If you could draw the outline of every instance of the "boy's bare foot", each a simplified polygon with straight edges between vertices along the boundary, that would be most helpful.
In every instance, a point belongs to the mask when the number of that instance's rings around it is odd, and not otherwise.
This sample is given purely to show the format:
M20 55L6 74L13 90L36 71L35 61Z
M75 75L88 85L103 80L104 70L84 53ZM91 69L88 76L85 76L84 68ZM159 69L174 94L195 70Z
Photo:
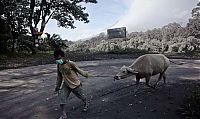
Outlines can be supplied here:
M62 114L59 118L60 119L67 119L67 115L66 114Z
M85 104L82 111L85 112L87 112L89 106L89 102L85 103Z

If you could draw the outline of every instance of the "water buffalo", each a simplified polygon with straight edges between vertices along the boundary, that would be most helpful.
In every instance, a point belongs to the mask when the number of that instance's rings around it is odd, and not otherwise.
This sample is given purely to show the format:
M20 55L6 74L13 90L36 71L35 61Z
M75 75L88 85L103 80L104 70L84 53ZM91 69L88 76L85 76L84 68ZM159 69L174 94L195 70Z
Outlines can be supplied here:
M162 54L145 54L136 59L131 65L127 67L128 66L122 66L119 73L115 76L114 75L114 80L118 80L126 78L130 76L135 75L136 77L136 84L138 85L141 78L145 78L146 80L146 85L150 87L155 88L157 84L162 78L164 79L164 83L166 83L166 79L165 72L169 66L170 62L170 61L167 57ZM151 76L155 75L159 74L161 74L160 75L154 86L149 85L149 81Z

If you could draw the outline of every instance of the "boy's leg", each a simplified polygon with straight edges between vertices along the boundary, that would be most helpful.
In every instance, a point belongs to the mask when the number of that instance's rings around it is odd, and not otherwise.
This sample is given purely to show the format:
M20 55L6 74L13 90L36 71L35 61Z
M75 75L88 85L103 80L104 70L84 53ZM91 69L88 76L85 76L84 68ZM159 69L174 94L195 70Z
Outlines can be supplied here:
M67 101L67 96L68 98L71 91L70 88L69 88L65 85L64 84L60 90L59 89L58 95L60 107L62 113L60 118L58 119L63 119L67 118L65 106Z
M67 116L65 108L65 104L60 104L60 108L62 112L61 117L60 115L59 119L66 119L67 117Z
M79 86L71 91L73 92L73 93L84 102L84 105L83 110L84 112L87 111L89 104L89 103L83 90L81 86Z

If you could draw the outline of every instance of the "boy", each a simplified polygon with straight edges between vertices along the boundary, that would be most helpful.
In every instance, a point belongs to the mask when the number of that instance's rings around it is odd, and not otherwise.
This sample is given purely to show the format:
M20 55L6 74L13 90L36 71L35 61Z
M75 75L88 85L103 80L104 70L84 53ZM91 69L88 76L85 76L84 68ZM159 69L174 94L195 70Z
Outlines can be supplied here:
M58 93L58 97L60 101L60 106L62 113L61 117L58 119L66 119L67 117L65 109L66 102L67 98L71 92L73 93L84 102L83 112L86 112L88 108L89 103L88 102L84 93L83 92L81 83L78 77L78 74L80 74L85 77L88 78L88 73L78 68L78 67L74 62L67 60L66 61L64 57L64 53L61 49L60 51L54 52L54 57L56 61L57 65L57 80L56 85L55 92Z

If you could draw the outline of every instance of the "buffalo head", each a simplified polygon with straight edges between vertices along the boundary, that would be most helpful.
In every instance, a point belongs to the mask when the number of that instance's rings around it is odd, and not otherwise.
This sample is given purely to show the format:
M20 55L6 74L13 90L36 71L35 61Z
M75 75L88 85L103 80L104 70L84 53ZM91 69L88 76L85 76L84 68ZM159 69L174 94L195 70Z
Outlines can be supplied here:
M121 67L119 72L114 76L114 80L118 80L126 78L133 75L136 75L138 72L131 68L124 65L124 66Z

